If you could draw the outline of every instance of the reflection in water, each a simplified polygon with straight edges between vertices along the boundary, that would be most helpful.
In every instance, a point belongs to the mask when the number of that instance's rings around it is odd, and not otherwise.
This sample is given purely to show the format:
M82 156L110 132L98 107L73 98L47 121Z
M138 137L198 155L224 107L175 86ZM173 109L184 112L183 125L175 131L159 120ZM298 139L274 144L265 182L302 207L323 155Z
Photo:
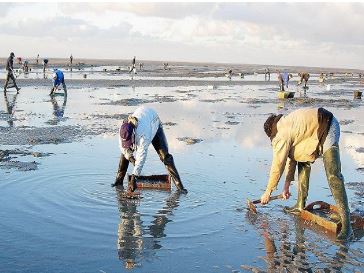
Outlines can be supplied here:
M67 102L67 96L66 93L63 97L63 102L61 106L59 104L57 100L55 95L53 96L51 96L51 101L53 108L53 119L48 122L49 123L53 125L57 125L63 118Z
M117 191L118 203L120 215L120 222L118 226L118 251L119 259L124 261L125 268L130 269L141 265L142 259L155 254L155 250L162 248L159 239L167 236L164 232L167 223L173 221L167 218L172 214L173 209L179 207L179 201L180 193L176 192L169 196L165 203L165 206L156 213L152 222L148 227L143 226L143 222L140 214L137 209L138 201L122 198L120 191Z
M308 97L307 94L308 87L304 87L305 86L301 87L297 87L299 88L300 97L302 98L306 98Z
M10 101L11 96L8 95L8 92L4 92L4 99L6 111L7 112L9 116L7 121L9 125L9 127L13 127L14 125L14 120L15 106L18 94L17 91L13 96L11 100Z
M295 217L293 233L285 221L280 221L276 227L276 223L266 215L260 214L258 215L247 212L247 220L256 227L263 238L266 255L264 258L267 264L266 272L316 272L322 270L325 272L341 272L348 256L349 249L349 245L337 244L337 248L334 255L326 253L327 247L323 246L314 243L309 237L304 234L309 226L302 220ZM318 263L310 264L309 258L312 259L312 255L316 256L316 260L321 261ZM335 242L335 236L331 237L326 237L331 240L330 245ZM248 267L253 271L258 269L252 267ZM277 246L277 241L279 245Z

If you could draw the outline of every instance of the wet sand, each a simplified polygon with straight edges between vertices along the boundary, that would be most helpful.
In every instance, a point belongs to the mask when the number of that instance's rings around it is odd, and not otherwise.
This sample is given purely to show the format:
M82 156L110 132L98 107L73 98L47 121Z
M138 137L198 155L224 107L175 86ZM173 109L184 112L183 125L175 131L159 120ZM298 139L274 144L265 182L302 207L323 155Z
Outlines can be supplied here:
M119 73L111 72L120 63L90 62L77 71L64 70L69 96L49 97L51 71L47 71L45 80L41 71L33 70L29 75L20 74L18 82L22 89L18 95L12 90L0 98L0 161L2 204L0 230L3 234L1 242L0 271L5 272L54 272L104 272L134 272L270 272L289 271L326 272L331 271L360 272L364 269L363 234L356 233L356 239L345 246L336 243L331 235L282 211L283 205L292 205L295 201L297 183L292 185L292 198L287 201L276 201L264 207L258 207L259 214L253 216L245 210L245 200L259 198L266 185L271 158L271 148L262 128L265 120L270 113L286 113L301 107L322 106L333 112L341 124L341 157L351 211L363 213L364 138L363 101L353 99L353 91L364 88L357 75L345 75L345 70L332 69L338 73L324 84L319 84L315 73L306 92L295 84L299 78L295 74L289 89L296 92L294 99L280 101L277 97L278 86L275 74L271 74L271 81L264 81L264 74L254 75L256 65L246 69L250 74L244 80L236 75L230 80L223 76L225 65L181 64L177 69L171 61L171 71L164 71L161 64L155 61L153 70L145 61L145 70L132 77L125 72L127 61ZM162 191L145 191L141 201L124 201L110 185L114 180L120 154L118 146L117 133L122 119L143 104L156 108L163 122L170 149L185 185L189 192L186 196ZM325 178L322 161L318 159L312 168L309 202L319 200L334 203ZM165 173L165 169L154 151L150 149L143 173L147 175ZM81 79L85 72L89 78Z

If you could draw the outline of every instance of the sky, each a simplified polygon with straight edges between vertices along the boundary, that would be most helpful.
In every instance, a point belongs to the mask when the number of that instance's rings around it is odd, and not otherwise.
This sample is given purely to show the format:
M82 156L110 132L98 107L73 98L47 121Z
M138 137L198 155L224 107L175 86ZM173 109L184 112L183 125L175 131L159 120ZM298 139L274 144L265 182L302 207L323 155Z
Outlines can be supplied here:
M241 3L237 2L201 3L188 2L170 3L163 2L81 3L4 3L0 4L0 57L7 57L12 50L19 57L34 57L39 53L41 57L68 58L72 52L75 59L80 58L119 59L130 59L134 56L141 60L203 62L251 64L286 65L351 68L364 69L364 3Z

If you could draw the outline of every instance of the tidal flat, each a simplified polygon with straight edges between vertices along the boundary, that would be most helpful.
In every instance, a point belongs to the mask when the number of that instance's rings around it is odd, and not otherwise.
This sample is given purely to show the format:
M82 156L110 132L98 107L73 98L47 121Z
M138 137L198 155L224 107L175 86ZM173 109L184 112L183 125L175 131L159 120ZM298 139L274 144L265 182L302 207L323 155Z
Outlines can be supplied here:
M18 83L21 88L19 95L12 89L0 96L0 191L1 195L0 226L0 272L243 272L362 272L364 268L364 234L357 231L355 239L346 244L338 244L329 233L282 211L285 205L294 205L297 193L297 183L292 184L292 197L286 201L274 201L265 206L258 206L258 214L253 215L246 210L246 198L259 199L267 183L272 154L271 145L263 130L263 124L270 113L287 113L301 107L324 107L334 113L341 125L340 153L350 209L363 215L364 142L363 101L353 98L353 92L363 87L358 76L338 71L323 84L318 83L319 70L312 69L307 91L298 86L296 72L288 90L296 92L293 99L281 100L277 98L278 83L272 71L270 81L265 80L258 67L236 67L234 71L246 70L247 76L243 79L236 75L230 80L225 77L221 66L171 64L171 70L165 71L156 64L145 64L145 69L132 77L126 71L126 65L117 70L119 66L99 63L70 70L64 66L68 95L49 96L51 85L50 72L44 74L37 68L27 75L19 74ZM110 186L114 181L119 161L118 131L123 119L141 105L150 106L157 111L162 121L170 149L188 194L180 196L172 187L172 192L149 190L142 191L142 200L126 200L120 197L120 193ZM320 200L334 204L326 179L322 159L318 159L312 167L308 202ZM151 146L143 170L143 175L164 174L166 170ZM280 193L284 185L282 180L275 194Z

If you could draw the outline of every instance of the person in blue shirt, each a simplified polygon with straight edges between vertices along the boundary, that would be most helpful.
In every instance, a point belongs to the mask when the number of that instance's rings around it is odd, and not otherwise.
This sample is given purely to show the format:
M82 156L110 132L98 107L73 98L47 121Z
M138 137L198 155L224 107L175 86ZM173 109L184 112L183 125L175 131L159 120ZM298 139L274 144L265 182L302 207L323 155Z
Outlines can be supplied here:
M292 78L292 74L291 74L287 72L280 73L282 72L278 71L278 72L278 79L280 87L280 91L285 91L284 87L288 88L288 84L290 79Z
M67 95L67 90L66 85L64 80L64 76L63 72L59 69L55 69L53 75L53 86L50 93L50 96L54 95L54 94L58 88L61 83L66 97Z

